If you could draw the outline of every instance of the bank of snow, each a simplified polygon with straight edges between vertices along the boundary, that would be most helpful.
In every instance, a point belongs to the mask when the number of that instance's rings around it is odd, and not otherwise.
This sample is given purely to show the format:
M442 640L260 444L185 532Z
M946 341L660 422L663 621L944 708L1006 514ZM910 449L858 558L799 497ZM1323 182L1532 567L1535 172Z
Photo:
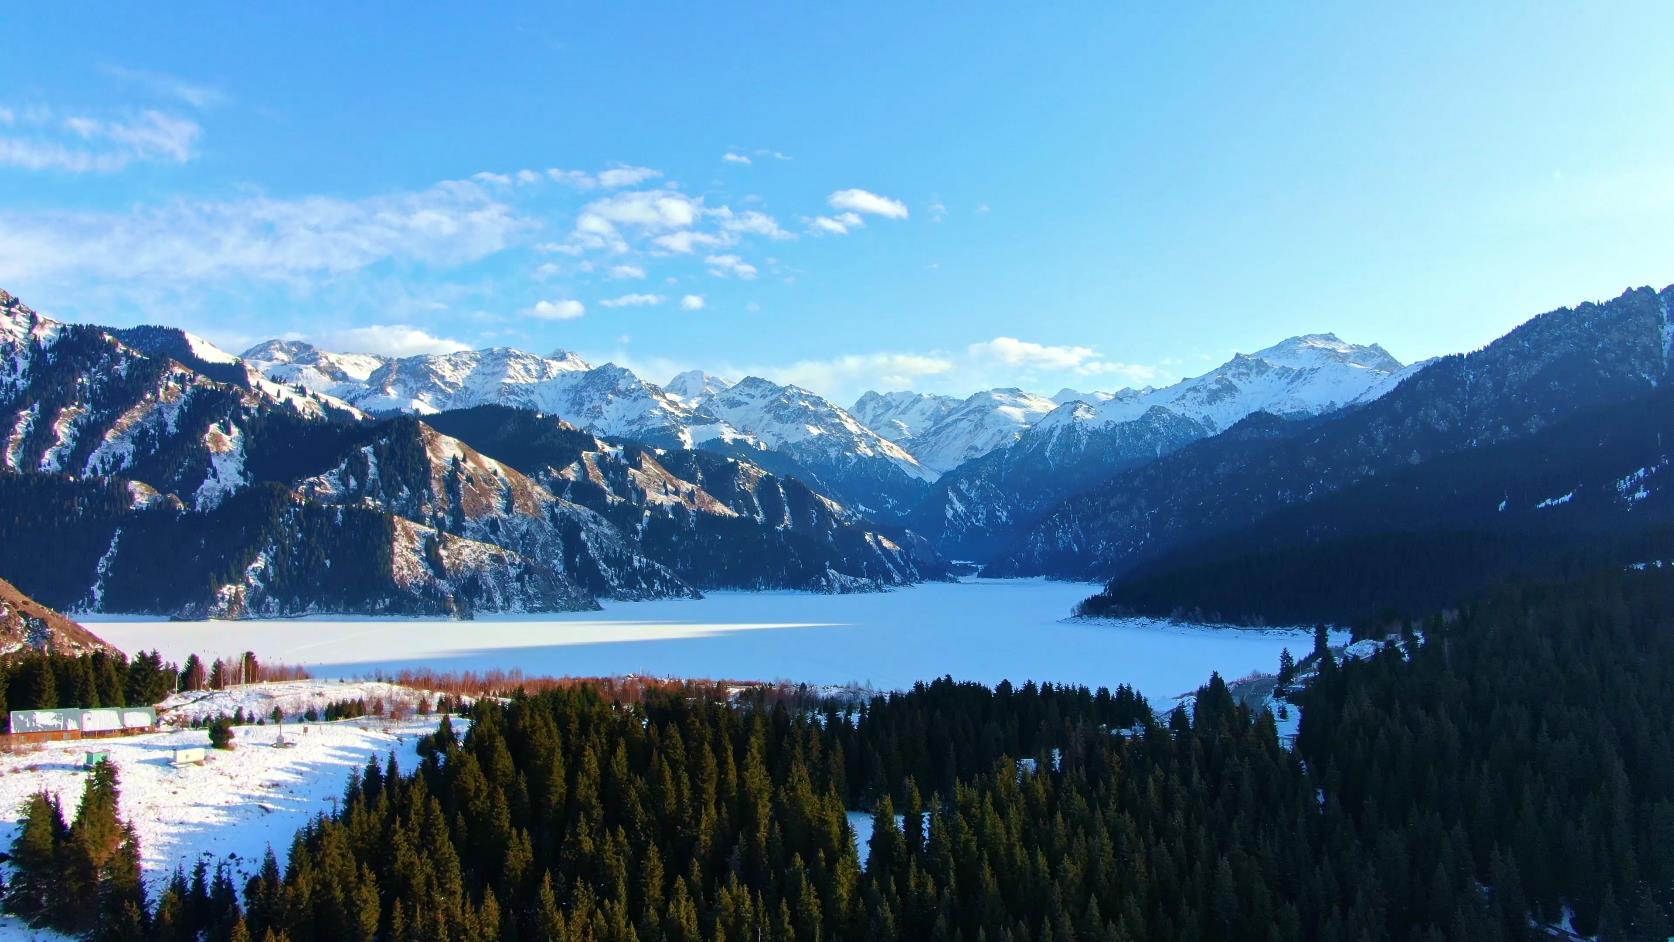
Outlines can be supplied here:
M85 781L84 758L89 751L105 751L119 772L122 815L138 829L146 878L155 889L177 867L189 868L203 855L212 863L225 857L237 873L237 884L256 871L269 845L284 862L294 834L314 816L333 810L350 774L376 755L381 764L391 752L404 770L416 766L418 738L435 730L439 717L421 717L399 721L369 717L348 721L236 727L234 751L211 750L204 765L173 766L175 749L208 746L207 732L189 729L113 739L47 744L0 756L0 847L9 847L18 832L18 820L28 796L44 788L57 795L72 817ZM206 716L231 712L237 705L260 712L260 703L275 704L257 692L266 684L220 692L196 704ZM340 685L324 684L316 695L290 690L291 703L324 703L336 699L357 699ZM274 747L281 730L293 748ZM176 717L190 718L190 709Z

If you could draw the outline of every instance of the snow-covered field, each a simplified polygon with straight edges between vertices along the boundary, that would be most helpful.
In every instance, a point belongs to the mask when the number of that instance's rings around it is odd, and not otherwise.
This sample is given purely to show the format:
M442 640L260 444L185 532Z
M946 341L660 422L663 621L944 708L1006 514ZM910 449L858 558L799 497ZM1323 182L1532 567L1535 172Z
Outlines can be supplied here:
M396 722L371 717L327 724L286 723L281 729L294 748L274 748L281 726L237 726L234 751L211 751L204 765L173 766L175 748L208 746L207 732L189 729L121 738L45 744L0 756L0 847L10 847L17 834L19 813L28 796L45 787L60 797L67 816L73 818L85 780L84 757L88 751L105 751L119 770L122 815L138 828L145 871L154 888L178 866L190 869L201 854L212 864L225 857L243 877L253 873L270 845L284 862L294 833L315 815L331 810L352 769L364 767L370 755L385 759L392 751L403 770L416 766L418 736L435 730L436 716ZM337 699L337 690L327 690L326 699ZM9 938L6 926L0 926L0 938Z
M705 599L607 603L604 612L480 617L474 621L327 617L289 620L182 622L82 619L92 630L127 651L156 648L177 662L190 653L231 656L250 649L266 660L307 665L319 677L357 677L414 666L453 671L517 668L529 675L612 676L628 674L841 684L856 682L887 690L945 675L985 682L1034 680L1102 685L1131 684L1157 702L1196 688L1215 670L1229 679L1275 669L1282 647L1299 655L1312 645L1308 632L1179 626L1145 618L1091 622L1066 619L1074 604L1094 589L1086 584L1025 580L969 580L954 584L931 584L885 593L846 595L714 592Z

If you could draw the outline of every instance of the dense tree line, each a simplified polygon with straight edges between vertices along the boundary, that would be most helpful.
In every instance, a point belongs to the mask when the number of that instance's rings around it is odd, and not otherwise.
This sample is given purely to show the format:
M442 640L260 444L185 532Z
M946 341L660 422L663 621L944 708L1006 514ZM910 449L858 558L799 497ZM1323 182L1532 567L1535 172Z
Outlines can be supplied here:
M1476 893L1450 875L1464 872L1491 891L1491 903L1507 935L1515 935L1531 909L1544 922L1556 922L1567 905L1584 935L1602 932L1606 938L1667 939L1674 895L1674 572L1650 570L1508 589L1448 622L1435 618L1423 625L1424 645L1409 646L1410 661L1392 647L1372 659L1324 669L1298 700L1303 707L1298 749L1323 782L1330 816L1348 820L1365 837L1382 895L1404 926L1463 892Z
M99 651L78 656L32 651L0 661L0 716L11 710L75 707L146 706L158 703L176 690L181 676L174 664L165 664L157 652L141 652L131 660L118 652Z

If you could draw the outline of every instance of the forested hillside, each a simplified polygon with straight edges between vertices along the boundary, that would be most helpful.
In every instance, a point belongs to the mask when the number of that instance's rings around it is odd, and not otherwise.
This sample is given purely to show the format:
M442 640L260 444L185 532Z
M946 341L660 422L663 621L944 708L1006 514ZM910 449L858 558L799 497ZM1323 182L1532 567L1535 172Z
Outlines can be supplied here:
M1415 466L1390 470L1329 494L1281 509L1250 525L1192 542L1132 569L1082 605L1082 613L1176 615L1197 620L1289 624L1325 621L1342 624L1415 615L1459 604L1502 582L1558 578L1612 564L1622 566L1674 559L1674 501L1665 483L1674 431L1674 392L1664 388L1646 396L1587 410L1525 437L1452 453Z

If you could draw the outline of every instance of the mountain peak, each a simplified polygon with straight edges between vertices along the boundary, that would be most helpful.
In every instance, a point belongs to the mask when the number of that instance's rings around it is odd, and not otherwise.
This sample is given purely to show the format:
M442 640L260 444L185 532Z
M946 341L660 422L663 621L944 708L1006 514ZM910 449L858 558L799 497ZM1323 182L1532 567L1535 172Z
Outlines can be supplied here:
M1273 365L1299 369L1314 368L1329 363L1385 372L1391 372L1401 369L1402 364L1377 344L1364 345L1343 341L1334 332L1306 334L1292 337L1252 354L1249 358L1262 360Z
M677 374L663 387L665 392L687 403L695 403L715 394L726 390L734 385L733 381L696 369Z

